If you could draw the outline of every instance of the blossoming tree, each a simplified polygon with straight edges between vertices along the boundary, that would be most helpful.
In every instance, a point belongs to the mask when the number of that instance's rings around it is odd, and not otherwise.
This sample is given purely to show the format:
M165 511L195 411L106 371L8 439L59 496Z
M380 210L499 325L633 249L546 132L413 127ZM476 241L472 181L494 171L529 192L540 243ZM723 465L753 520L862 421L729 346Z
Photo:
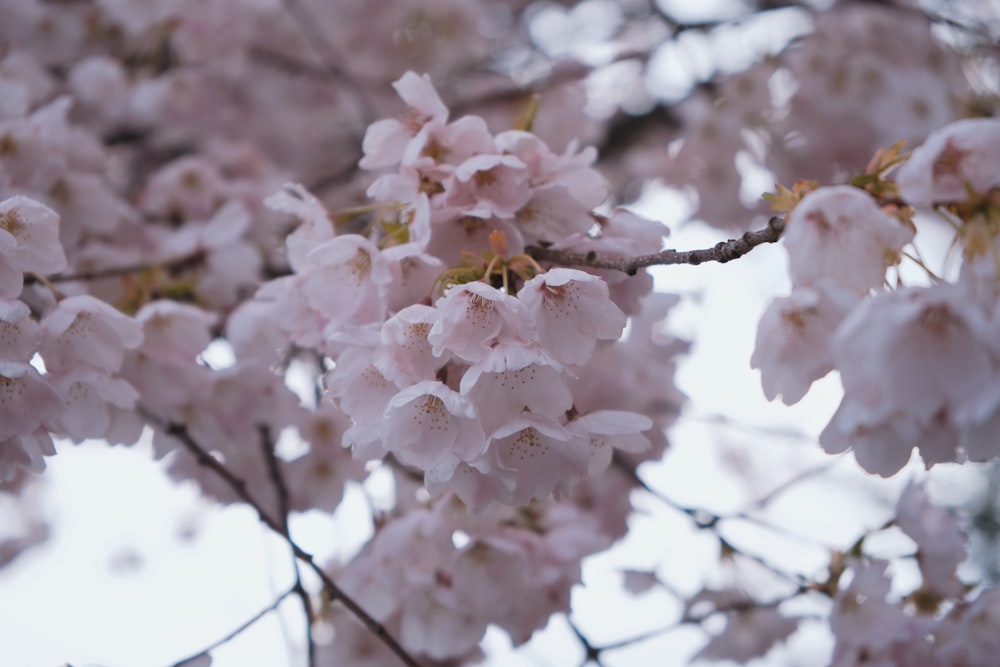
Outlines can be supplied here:
M912 2L747 2L710 16L685 17L683 3L595 0L577 2L222 0L7 0L0 8L0 491L15 506L62 442L96 439L123 446L149 438L157 465L217 503L246 505L291 548L296 582L273 604L296 596L306 623L298 660L305 665L461 665L478 661L486 628L499 627L518 645L570 606L583 559L608 549L627 534L636 491L658 499L719 540L719 559L750 559L781 582L759 595L737 583L673 592L681 608L665 631L685 624L706 630L697 659L745 662L766 654L820 614L834 639L831 665L994 665L1000 631L1000 592L958 572L967 555L963 519L935 505L920 482L906 486L888 523L832 550L821 569L787 571L735 545L717 529L728 516L678 503L644 479L644 463L661 460L686 405L673 376L687 345L662 325L680 297L654 292L650 267L737 261L763 244L784 243L791 289L763 312L752 357L767 398L795 404L832 370L838 372L844 397L817 444L831 455L851 450L860 469L884 478L900 472L916 449L925 465L980 463L1000 457L1000 125L995 110L1000 17L990 1L942 6ZM338 511L345 490L377 471L393 480L392 506L373 515L373 537L347 560L327 562L300 547L291 519L308 510ZM714 247L666 249L667 225L628 208L642 195L664 187L686 195L694 218L721 234ZM909 538L918 572L901 592L890 562L865 546L872 536L891 529ZM573 625L586 662L614 664L614 652L646 636L601 644ZM26 557L45 534L14 534L0 544L0 563ZM624 582L634 593L668 584L653 572L629 571ZM175 664L207 665L224 637ZM228 349L232 362L212 365L208 347ZM764 177L777 185L747 194Z

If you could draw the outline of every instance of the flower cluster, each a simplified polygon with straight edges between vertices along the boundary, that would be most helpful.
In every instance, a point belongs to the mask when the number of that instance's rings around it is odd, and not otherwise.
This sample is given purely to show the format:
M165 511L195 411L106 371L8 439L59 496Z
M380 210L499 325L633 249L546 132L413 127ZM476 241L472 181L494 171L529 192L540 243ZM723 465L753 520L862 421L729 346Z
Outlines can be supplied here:
M882 182L879 186L899 195L883 204L870 192L853 186L823 187L805 195L789 214L785 240L794 292L774 301L762 317L752 364L760 370L765 393L772 399L780 393L789 405L803 397L813 382L832 370L839 371L844 390L844 400L819 440L831 454L852 448L860 464L870 472L889 477L904 466L917 446L927 466L966 458L980 462L1000 456L1000 444L994 436L1000 415L1000 354L996 342L1000 267L996 266L1000 176L994 152L1000 138L1000 121L983 119L956 122L934 133L900 168L895 182ZM933 284L889 288L885 269L898 265L905 247L914 240L913 210L899 201L930 213L931 205L953 225L965 260L954 282L933 274Z
M146 431L163 470L220 503L249 503L321 578L326 572L293 541L290 513L339 509L346 487L379 470L391 479L394 506L373 516L375 534L353 558L324 566L373 619L364 629L335 604L315 607L298 585L309 622L332 624L333 642L307 647L315 664L385 665L392 636L424 665L473 662L487 625L504 628L518 645L568 604L582 561L626 534L639 462L661 458L684 399L672 380L684 343L665 335L662 322L679 298L653 293L651 275L592 268L591 263L660 252L666 227L621 208L650 177L697 195L699 217L719 227L747 227L753 173L839 182L878 144L927 140L906 160L889 150L849 185L782 191L792 291L764 313L753 358L767 396L794 403L831 370L841 377L845 398L820 440L829 453L852 449L864 469L886 477L896 473L917 447L926 463L994 459L1000 452L1000 267L1000 126L995 119L965 120L927 135L963 112L959 55L933 39L930 22L912 3L836 3L828 10L759 13L786 34L781 52L735 74L721 60L697 74L703 84L677 106L653 88L659 56L689 39L738 41L721 31L677 20L656 3L578 2L572 10L526 0L436 0L293 2L274 0L8 1L0 21L0 492L20 493L59 438L132 444ZM915 542L922 585L901 602L889 595L889 565L856 550L824 587L795 581L800 596L823 591L833 601L834 664L990 664L1000 603L993 590L969 591L955 572L966 553L957 523L914 486L901 499L894 523ZM733 588L682 599L686 624L705 603L728 621L697 657L748 661L795 632L798 620ZM934 274L913 247L932 214L950 224L962 266ZM0 534L0 565L41 538L38 531L12 541ZM677 505L703 531L714 532L724 517ZM912 262L928 275L912 284L900 265ZM717 531L724 557L743 556Z
M890 593L892 574L889 561L859 553L847 558L831 583L836 589L830 623L837 642L831 664L837 667L856 667L873 664L908 665L963 665L986 667L996 662L996 615L1000 607L996 589L979 589L965 586L956 576L956 569L967 556L964 536L956 517L931 502L921 485L910 484L898 499L894 523L916 545L921 584L904 596Z
M335 428L305 456L281 465L296 509L338 503L344 479L360 475L362 461L385 460L396 477L399 508L410 508L385 524L365 550L338 572L349 594L397 635L408 651L439 661L472 654L488 623L499 624L519 643L568 602L568 589L578 581L580 560L624 534L631 479L608 469L617 451L632 464L663 453L666 429L684 398L670 384L677 354L686 348L656 330L676 299L651 295L652 281L644 271L632 276L541 265L524 252L531 243L616 257L659 250L665 227L620 209L604 217L591 212L605 195L604 181L590 166L593 150L554 153L527 129L490 133L481 117L466 116L452 122L428 77L407 73L395 85L407 107L404 118L374 122L366 135L364 167L395 169L376 178L369 189L375 205L333 214L301 185L289 185L267 199L268 207L297 221L285 244L289 274L268 281L227 317L226 333L237 359L234 367L214 372L179 362L205 343L212 321L194 310L149 304L138 315L145 323L191 344L172 356L156 345L141 349L133 373L173 373L187 390L149 395L156 413L185 424L189 435L211 447L247 485L259 506L274 512L278 498L265 492L268 469L255 442L262 423L275 433L301 410L266 366L306 352L326 359L317 408ZM235 495L198 468L194 458L179 450L170 464L174 475L199 480L205 493L228 503ZM431 499L403 501L412 476L422 479ZM343 639L329 649L340 659L372 647ZM171 434L158 434L159 452L181 449ZM498 580L521 582L518 595L494 589ZM329 458L336 448L355 458L351 465ZM333 618L340 633L350 633L350 623ZM456 548L456 530L472 541ZM344 230L362 222L363 234ZM606 381L610 367L621 384Z
M568 605L570 588L580 580L580 559L610 546L611 541L591 515L571 505L543 502L519 509L501 507L470 517L451 497L430 508L418 508L384 524L362 553L338 572L349 594L385 625L395 630L402 644L414 654L437 660L475 658L487 625L494 624L506 630L515 644L523 643L556 612ZM359 657L350 644L335 644L331 651L342 663L351 663Z
M453 490L471 508L482 508L493 502L520 505L555 494L564 497L577 481L606 469L613 449L635 452L650 448L645 433L654 424L647 415L594 402L583 410L569 380L584 371L600 346L619 339L649 282L638 277L613 292L601 277L576 269L540 266L523 253L529 243L591 244L614 255L628 252L615 238L619 226L645 227L648 247L658 247L663 228L621 210L597 220L589 212L604 197L603 179L589 167L593 151L552 153L540 139L526 131L512 130L493 135L479 117L468 116L452 121L428 78L409 73L395 84L408 108L405 121L391 119L375 122L366 134L364 167L397 167L395 172L380 176L368 190L380 204L374 234L335 234L321 205L298 185L268 200L274 208L294 214L302 223L289 238L289 264L295 273L264 286L256 297L274 313L292 343L324 350L334 362L324 381L327 391L353 423L343 438L358 459L392 458L422 472L432 493Z
M114 442L134 442L142 425L128 416L138 397L134 388L119 376L126 350L135 348L142 342L142 325L100 300L86 294L63 298L39 320L34 319L31 306L21 298L25 274L37 276L59 272L66 268L66 259L59 238L59 216L45 205L20 195L0 201L0 264L3 268L0 307L0 412L3 416L0 431L0 481L14 477L16 467L25 467L38 472L45 466L41 456L54 454L52 432L78 441L88 438L104 438ZM35 355L46 372L39 372Z

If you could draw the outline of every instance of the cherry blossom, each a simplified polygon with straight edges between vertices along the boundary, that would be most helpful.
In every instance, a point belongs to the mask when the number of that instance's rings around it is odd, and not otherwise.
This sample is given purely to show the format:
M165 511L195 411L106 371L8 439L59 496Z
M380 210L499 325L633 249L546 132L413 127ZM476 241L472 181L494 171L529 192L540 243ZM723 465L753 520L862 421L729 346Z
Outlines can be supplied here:
M428 75L420 76L412 72L408 72L393 84L400 96L408 105L411 116L404 122L393 119L377 121L366 132L363 148L365 155L360 164L361 168L375 168L392 165L401 159L407 143L429 123L444 123L448 116L448 111L435 90Z
M551 351L556 360L568 365L585 363L590 358L598 340L615 340L620 337L626 321L624 313L610 300L606 284L598 277L574 269L553 269L526 282L517 295L532 315L538 332L538 343Z
M813 382L823 377L835 367L830 341L834 333L858 300L855 295L824 280L814 287L798 287L789 296L775 299L761 317L754 352L750 360L751 367L761 369L761 384L766 397L772 401L780 394L785 404L793 404L805 396Z
M61 370L81 365L87 365L106 372L116 372L121 366L126 350L138 347L142 341L142 329L139 323L107 304L89 295L81 295L63 300L41 323L46 335L46 340L42 346L42 353L50 370Z
M296 277L296 283L310 309L334 325L328 336L343 323L364 324L381 320L384 316L384 290L392 278L385 260L376 247L357 235L336 237L316 247L306 256L304 269ZM339 289L331 290L331 285L337 285Z
M43 423L58 416L64 404L57 391L31 366L25 363L2 360L0 364L0 424L0 478L7 480L12 478L17 467L25 467L38 472L45 467L41 455L53 455L55 451L47 428L43 428Z
M485 359L498 343L527 343L534 339L535 333L531 325L531 318L522 301L483 283L471 282L451 288L436 305L439 315L427 335L434 355L439 356L446 350L467 362L477 362Z
M333 512L341 502L346 484L350 480L362 479L364 475L363 465L353 460L341 444L344 433L351 423L348 417L329 404L318 407L315 411L304 411L297 426L300 437L309 444L309 452L283 465L282 471L290 492L289 502L292 509L301 512L317 509Z
M897 178L901 195L915 205L929 206L937 202L962 201L974 193L983 193L1000 184L997 174L1000 169L997 154L1000 143L1000 121L984 118L959 120L933 132L900 169Z
M21 275L26 272L45 274L58 272L66 268L66 258L59 240L59 218L57 213L43 204L23 196L18 195L0 201L0 298L16 298L20 294L23 280Z
M17 300L0 301L0 359L24 363L28 363L41 342L41 333L37 322L29 317L30 309L24 302Z
M445 203L466 215L485 218L493 217L510 218L529 201L530 192L526 167L516 156L480 154L469 158L455 168Z
M890 580L886 573L887 563L883 561L870 563L856 562L851 565L852 578L850 583L838 593L830 620L831 628L838 640L838 647L834 653L834 664L840 664L838 656L855 651L880 651L895 642L909 638L907 620L902 611L887 600L890 584Z
M836 423L842 433L861 435L861 431L896 417L912 417L917 428L943 413L945 421L956 420L961 427L963 411L992 385L995 363L979 336L981 315L957 298L954 288L942 287L910 288L883 295L860 305L841 326L833 340L833 351L845 389L846 399Z
M461 393L476 404L484 407L480 414L486 434L490 434L526 410L555 419L560 417L572 407L572 398L559 365L541 348L505 344L494 347L485 358L469 367L461 380Z
M334 225L329 213L318 200L300 184L288 184L282 191L272 194L264 200L264 204L273 210L293 215L299 223L291 234L286 237L285 242L288 262L293 270L298 271L304 268L306 257L311 249L335 237Z
M993 8L983 1L958 11L909 1L745 8L734 17L687 18L679 3L582 1L568 13L530 0L403 0L394 3L255 0L101 0L85 3L8 0L0 24L0 505L47 507L32 483L61 439L133 445L152 432L154 464L207 499L256 514L294 563L295 583L264 612L287 616L295 599L304 620L293 661L315 664L459 666L483 660L487 628L502 630L517 647L544 627L567 636L590 662L612 664L611 652L644 642L678 642L674 630L705 637L692 659L749 662L787 640L789 655L827 625L833 665L992 665L1000 620L997 593L967 560L978 522L931 502L943 463L971 464L1000 457L1000 270L996 94ZM699 346L671 332L697 310L701 275L728 276L729 267L660 267L656 287L696 286L682 296L655 291L652 271L610 269L618 258L669 264L735 260L780 236L785 240L791 289L763 311L750 358L709 372L711 384L740 385L739 367L759 368L764 397L795 404L828 374L844 388L840 405L819 437L820 449L852 456L883 498L917 449L923 462L887 515L865 514L847 542L824 533L815 561L744 547L742 527L786 538L784 493L812 476L783 477L817 449L812 432L777 462L720 438L717 448L689 444L691 419L739 426L690 407L674 379L700 381L680 357ZM697 577L651 562L615 564L643 574L651 631L621 638L595 633L580 605L585 560L645 525L672 538L663 562L710 544ZM690 447L722 452L717 472L740 474L737 485L704 485L705 507L681 485L661 484L663 470L687 483ZM339 524L345 514L366 533L355 548L339 535L335 554L306 544L296 513ZM0 534L0 566L33 541ZM171 664L209 664L215 644L184 657L153 660ZM685 231L675 250L663 248L670 227ZM686 534L660 522L663 511L689 526ZM770 217L759 195L777 179ZM875 537L905 544L889 559ZM713 237L690 254L687 238Z
M431 380L416 383L397 393L387 405L380 428L380 437L386 448L394 453L401 462L425 470L436 468L436 477L442 476L442 470L453 469L459 461L470 462L482 454L486 446L486 440L474 406L460 395L439 382Z
M794 286L809 287L824 277L837 285L861 293L866 290L881 287L886 268L898 262L900 249L913 239L914 231L881 210L872 198L859 189L846 186L835 186L820 189L807 195L796 207L790 216L784 240L789 253L789 270Z
M964 592L961 582L956 578L956 569L966 558L964 539L958 520L944 509L931 503L925 490L917 485L911 483L901 495L897 504L896 519L901 529L918 544L918 558L925 589L930 593L945 597L960 595Z

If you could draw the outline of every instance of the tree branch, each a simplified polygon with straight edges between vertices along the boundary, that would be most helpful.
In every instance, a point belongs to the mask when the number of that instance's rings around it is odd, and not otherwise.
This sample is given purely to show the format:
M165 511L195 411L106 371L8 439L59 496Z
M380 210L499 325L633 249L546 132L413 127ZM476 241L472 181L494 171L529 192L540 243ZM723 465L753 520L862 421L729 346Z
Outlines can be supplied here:
M25 274L25 284L30 284L42 282L57 283L80 281L90 281L134 274L143 271L158 269L170 272L178 272L199 266L205 261L206 253L197 251L192 254L158 262L140 263L122 266L64 274L58 274L51 276L41 276L31 273Z
M422 667L387 630L383 625L369 614L355 601L341 589L316 561L313 555L307 552L285 534L282 525L265 511L251 494L244 480L236 476L199 444L194 439L183 424L167 421L140 407L138 411L149 421L163 430L170 436L178 440L187 451L193 455L198 463L214 471L239 497L256 511L260 520L288 543L297 558L307 564L319 578L332 601L338 601L377 637L381 640L392 653L397 656L406 667Z
M784 530L746 512L723 515L703 508L690 507L677 502L659 492L647 484L638 474L637 470L616 452L611 463L629 477L632 482L662 502L668 507L687 516L698 529L712 532L719 542L723 552L729 551L755 562L765 569L801 588L812 583L807 577L797 572L789 572L771 563L761 556L741 550L726 539L720 531L720 524L729 521L743 520L782 534L789 534Z
M268 470L268 474L277 494L279 514L283 529L283 536L291 543L291 535L289 525L289 495L287 485L279 467L275 451L275 443L269 428L266 424L260 424L258 428L260 436L261 447ZM295 583L293 590L300 600L306 620L306 632L308 667L315 667L315 645L312 629L314 614L309 595L302 582L300 566L293 554L292 562L295 575Z
M286 598L295 593L296 587L293 586L278 597L273 603L266 607L222 638L218 640L199 652L185 658L172 664L172 667L179 667L202 656L207 654L212 650L232 640L270 612L274 611Z
M759 245L778 241L785 228L784 221L776 215L770 219L767 226L763 229L747 232L737 239L721 242L710 248L685 251L670 249L651 254L631 257L602 257L593 252L584 254L568 252L547 247L531 246L525 251L537 261L547 261L568 266L583 266L592 268L616 270L634 276L640 268L657 265L675 265L680 264L697 265L707 262L725 263L743 256Z
M811 591L808 587L803 586L788 594L768 601L741 600L715 607L700 615L692 615L687 611L675 622L667 626L642 633L638 635L594 648L599 653L615 650L664 635L679 629L687 625L701 625L709 618L718 614L727 614L766 609L772 609Z

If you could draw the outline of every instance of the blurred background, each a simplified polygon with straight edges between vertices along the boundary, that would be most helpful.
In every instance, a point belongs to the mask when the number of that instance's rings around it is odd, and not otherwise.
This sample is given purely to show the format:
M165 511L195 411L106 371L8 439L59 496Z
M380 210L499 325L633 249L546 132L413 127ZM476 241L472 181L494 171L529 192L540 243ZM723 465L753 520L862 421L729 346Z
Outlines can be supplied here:
M1000 6L991 1L851 2L588 0L581 2L399 2L220 0L206 2L103 0L4 0L0 5L0 83L28 66L44 69L47 86L27 108L64 93L73 97L72 122L99 130L108 152L107 175L124 201L141 200L141 182L173 158L216 142L252 142L259 154L234 160L261 194L287 180L305 183L332 212L360 204L373 177L356 169L364 126L399 109L389 84L407 69L430 72L453 117L475 112L501 128L537 93L540 102L534 130L560 152L573 138L599 149L597 167L613 185L607 209L620 204L670 226L670 247L702 248L763 225L768 215L759 195L805 177L833 183L861 170L875 149L906 138L913 145L954 117L994 114L1000 85ZM970 581L998 579L996 504L1000 475L994 466L940 465L928 474L918 460L887 481L863 473L851 456L826 456L816 439L840 400L840 382L831 374L795 406L767 403L749 363L760 315L772 298L789 293L784 250L772 244L729 264L656 268L656 289L682 297L664 325L664 335L691 342L674 379L686 399L663 458L638 469L648 489L633 491L629 534L610 550L586 561L569 617L557 616L526 645L514 649L502 631L488 631L484 647L489 665L579 665L587 652L576 631L594 646L622 645L601 652L601 665L689 665L724 619L679 624L685 600L706 586L739 588L761 598L780 597L789 583L780 571L820 577L831 554L885 524L905 483L928 476L933 499L967 513L973 551L965 572ZM171 478L167 461L154 461L148 435L132 448L60 442L43 475L24 476L0 489L0 664L21 667L92 664L113 667L168 666L195 655L274 602L293 582L288 550L246 507L204 501L195 483ZM294 515L290 530L301 546L324 560L347 561L373 533L373 513L393 506L391 475L374 469L365 485L351 483L337 512ZM302 608L290 598L212 653L213 665L301 665L304 651ZM832 644L822 606L799 601L802 629L753 665L815 665L827 660ZM895 584L903 592L916 575L911 542L890 529L866 543L894 561ZM924 258L947 271L950 231L928 220L918 240ZM213 369L232 363L231 348L220 338L201 355ZM0 181L0 198L24 186L13 178ZM926 280L903 266L907 282Z

